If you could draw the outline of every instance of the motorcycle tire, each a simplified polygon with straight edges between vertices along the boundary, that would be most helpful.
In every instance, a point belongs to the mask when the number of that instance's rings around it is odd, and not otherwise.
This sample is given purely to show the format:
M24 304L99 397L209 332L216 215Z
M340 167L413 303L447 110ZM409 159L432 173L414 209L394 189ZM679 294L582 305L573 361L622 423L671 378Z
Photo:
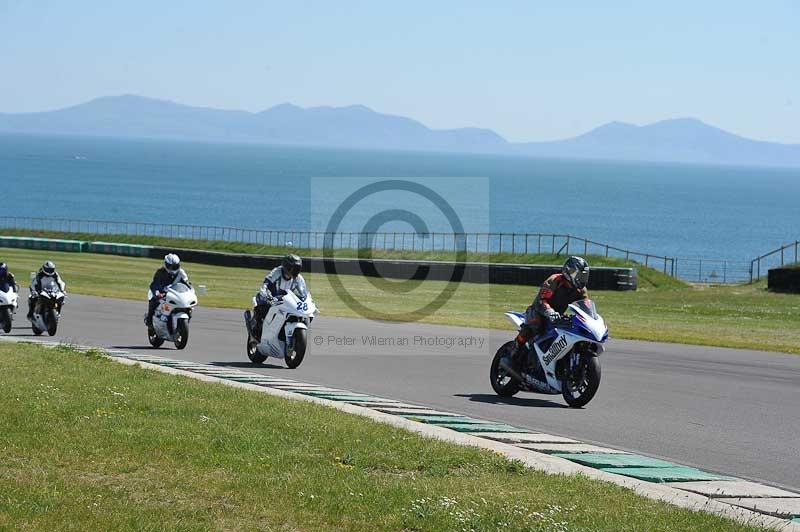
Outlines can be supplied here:
M176 326L175 339L175 345L176 349L181 350L185 348L188 343L189 335L188 320L184 319L179 319Z
M520 391L520 386L514 379L506 374L499 365L501 359L509 353L514 348L514 341L510 341L500 347L493 358L490 370L490 379L491 385L496 394L502 397L512 397Z
M569 406L573 408L579 408L584 406L592 400L598 390L601 378L601 367L598 357L586 355L581 355L580 365L582 374L580 383L576 382L575 375L566 374L562 382L562 395Z
M54 309L49 309L47 312L47 331L49 336L53 336L56 334L58 326L58 315Z
M158 336L154 329L151 327L148 328L148 340L152 348L158 348L164 343L164 339Z
M246 345L246 352L248 357L252 363L257 364L261 364L268 358L264 355L258 351L258 341L251 337L248 337Z
M307 329L297 329L294 331L293 340L294 344L292 352L286 354L284 358L287 365L290 369L296 369L302 362L305 355L307 344Z
M10 308L3 308L0 312L0 322L2 325L3 332L7 334L11 332L12 326L12 312Z

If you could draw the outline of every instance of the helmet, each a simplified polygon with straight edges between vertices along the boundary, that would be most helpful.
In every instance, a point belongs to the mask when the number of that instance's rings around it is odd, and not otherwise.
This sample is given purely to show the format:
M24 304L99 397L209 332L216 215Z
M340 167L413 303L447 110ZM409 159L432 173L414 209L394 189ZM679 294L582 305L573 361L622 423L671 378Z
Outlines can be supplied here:
M5 276L8 272L8 268L6 263L0 263L0 276Z
M296 277L300 272L302 268L302 259L298 255L294 254L287 254L282 260L281 264L283 271L288 273L292 277Z
M576 256L572 256L567 259L562 268L562 273L569 282L575 287L582 290L587 285L589 277L589 264L585 259Z
M168 271L172 273L177 272L180 268L180 259L178 255L171 253L164 256L164 268Z
M41 267L40 272L48 276L53 276L55 273L56 269L55 264L51 261L46 261Z

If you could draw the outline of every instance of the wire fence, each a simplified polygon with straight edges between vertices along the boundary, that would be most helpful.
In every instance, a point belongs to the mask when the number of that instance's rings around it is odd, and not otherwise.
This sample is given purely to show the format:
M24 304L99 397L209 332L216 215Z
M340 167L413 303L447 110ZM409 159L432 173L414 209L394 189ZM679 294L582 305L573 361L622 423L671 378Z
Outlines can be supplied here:
M790 264L800 264L799 256L800 246L800 240L784 245L772 251L766 253L753 259L750 263L751 275L751 282L759 279L763 276L772 268L783 267Z
M338 249L366 249L440 253L464 251L480 254L538 254L559 255L582 254L618 258L636 262L684 280L708 283L728 283L758 280L771 267L798 260L798 242L789 244L749 261L735 261L716 259L679 258L631 250L568 234L499 232L450 233L444 232L417 233L413 232L337 232L253 229L223 226L39 217L0 216L0 228L7 229L102 235L116 235L246 243L267 247L282 247L315 250L328 246Z
M720 259L692 258L676 258L676 272L675 277L688 281L712 284L719 284L749 282L751 278L750 261L736 261Z
M303 249L320 249L325 245L338 249L375 249L420 252L456 252L460 250L477 253L496 254L544 254L567 255L574 253L593 254L635 261L660 270L670 275L674 275L674 258L626 249L567 234L498 232L472 233L433 232L426 233L406 232L337 232L252 229L220 226L56 218L0 216L0 228L71 233L135 236L237 242L273 247L289 247Z

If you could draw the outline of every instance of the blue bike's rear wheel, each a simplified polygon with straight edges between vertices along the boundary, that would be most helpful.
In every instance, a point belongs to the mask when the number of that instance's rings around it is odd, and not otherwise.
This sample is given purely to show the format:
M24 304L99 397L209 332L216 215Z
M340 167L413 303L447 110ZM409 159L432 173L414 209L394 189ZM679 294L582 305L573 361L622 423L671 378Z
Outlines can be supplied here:
M506 356L510 356L514 346L515 341L509 341L498 349L493 359L490 370L490 380L493 390L500 396L505 397L509 397L513 396L520 391L519 384L500 367L500 360Z

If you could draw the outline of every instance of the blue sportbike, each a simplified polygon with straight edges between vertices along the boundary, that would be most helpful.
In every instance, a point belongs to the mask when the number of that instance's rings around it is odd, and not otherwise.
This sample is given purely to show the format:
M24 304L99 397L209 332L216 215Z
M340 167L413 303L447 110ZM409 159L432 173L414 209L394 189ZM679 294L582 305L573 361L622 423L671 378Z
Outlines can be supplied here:
M524 361L515 368L511 363L511 353L516 342L512 340L500 347L493 359L490 372L491 385L497 394L504 397L510 397L522 391L551 394L561 394L570 407L582 407L591 401L598 389L601 377L599 357L604 351L604 345L608 339L608 328L591 300L581 300L569 305L566 318L555 325L550 325L544 333L528 341L525 345ZM520 330L525 321L524 314L517 312L506 312L506 317Z

